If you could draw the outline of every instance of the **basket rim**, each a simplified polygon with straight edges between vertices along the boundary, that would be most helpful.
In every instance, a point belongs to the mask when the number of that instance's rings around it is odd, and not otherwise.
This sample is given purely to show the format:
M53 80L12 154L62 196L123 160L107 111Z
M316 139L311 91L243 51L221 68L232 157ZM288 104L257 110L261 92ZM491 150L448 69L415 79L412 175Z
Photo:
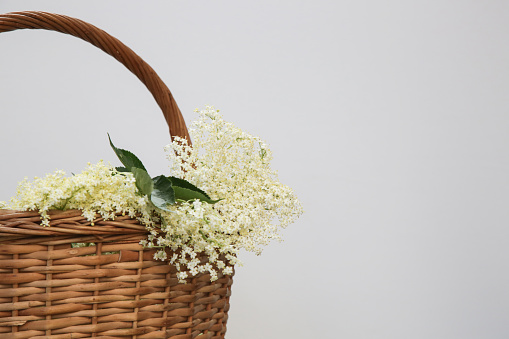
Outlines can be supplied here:
M145 226L141 224L138 220L127 215L123 215L119 213L112 219L104 219L101 215L97 214L95 219L91 221L84 217L81 210L73 209L63 211L59 210L51 210L47 212L50 217L50 227L41 225L41 217L39 212L35 211L23 211L4 209L0 209L0 244L9 240L9 238L32 237L36 236L43 237L68 236L87 236L106 237L122 235L136 236L142 235L146 237L149 232Z

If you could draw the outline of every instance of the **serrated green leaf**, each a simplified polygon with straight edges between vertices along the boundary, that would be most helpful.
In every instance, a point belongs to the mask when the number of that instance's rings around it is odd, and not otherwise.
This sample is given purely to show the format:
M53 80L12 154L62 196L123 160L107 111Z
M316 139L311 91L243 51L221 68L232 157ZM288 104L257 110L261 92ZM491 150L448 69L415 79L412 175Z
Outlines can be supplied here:
M123 167L116 167L116 170L119 172L130 172L127 168Z
M154 187L153 186L153 182L146 170L135 167L131 167L131 171L136 180L136 185L138 189L143 195L148 195L149 197L152 193Z
M171 181L171 182L174 187L176 186L179 187L184 188L203 194L206 198L210 199L210 196L205 192L189 182L183 179L171 176L167 178Z
M212 200L207 196L199 192L185 188L176 186L172 186L175 193L175 199L177 199L187 201L198 199L198 200L206 202L210 204L214 204L220 201L222 199L218 200Z
M172 212L167 207L168 204L172 205L175 204L175 194L173 189L171 181L167 178L162 175L152 179L153 183L153 190L150 199L153 204L157 207L166 211Z
M135 167L147 171L139 158L135 156L132 152L125 150L117 148L114 146L108 132L108 136L110 144L112 148L116 154L119 159L128 171L131 171L131 168Z

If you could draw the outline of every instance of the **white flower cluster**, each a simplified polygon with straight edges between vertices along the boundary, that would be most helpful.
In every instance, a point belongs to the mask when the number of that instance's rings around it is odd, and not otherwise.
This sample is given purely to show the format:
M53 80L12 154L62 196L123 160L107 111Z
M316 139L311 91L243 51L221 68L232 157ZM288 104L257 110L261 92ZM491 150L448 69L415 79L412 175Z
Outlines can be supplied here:
M133 218L137 217L145 224L152 225L153 221L147 208L147 199L139 195L135 184L135 180L131 173L124 173L120 175L114 171L113 167L105 164L101 161L93 166L89 163L87 168L81 173L70 177L65 177L65 172L58 170L41 179L37 177L30 183L26 177L18 186L16 196L10 199L9 204L3 203L6 208L23 211L36 210L40 212L43 226L50 226L49 210L58 209L58 210L79 209L83 211L83 216L92 223L98 212L105 220L114 219L117 214L128 215Z
M37 178L31 183L26 179L19 184L17 194L8 204L0 202L0 207L18 210L40 210L43 225L49 226L49 216L47 212L51 209L80 209L88 220L93 221L97 212L105 219L113 219L119 214L137 218L150 232L148 239L141 242L144 246L161 249L155 254L154 259L166 260L177 267L179 280L184 283L186 278L205 272L210 273L212 282L218 278L218 274L232 274L234 265L240 263L236 256L241 248L260 255L262 246L274 239L280 240L279 230L294 221L302 212L302 206L290 188L278 182L276 174L269 166L272 154L263 141L242 131L224 120L214 107L207 106L190 130L193 146L188 146L186 140L178 138L166 148L170 162L171 175L188 181L208 193L211 198L220 201L214 204L198 201L178 201L168 212L155 208L146 197L141 195L136 187L134 178L130 172L119 173L112 167L101 162L90 166L81 173L67 178L64 172L58 171L43 178ZM209 262L204 262L199 259L199 253L205 253ZM166 248L173 250L171 258L167 256Z
M179 204L173 213L164 213L166 237L152 239L160 246L179 247L183 249L179 263L186 263L191 272L204 269L192 260L196 254L204 250L209 256L211 262L223 266L223 261L218 261L218 254L224 254L229 264L239 263L235 256L242 249L260 254L262 245L267 245L272 239L281 240L278 229L283 228L294 221L302 212L302 207L291 189L277 181L276 172L270 169L269 163L273 156L265 143L257 137L249 135L225 120L212 106L207 106L205 110L199 111L200 117L189 130L194 146L189 147L186 140L177 138L166 148L171 165L171 174L188 181L205 191L214 199L223 199L214 205L198 201ZM214 276L215 271L208 271Z

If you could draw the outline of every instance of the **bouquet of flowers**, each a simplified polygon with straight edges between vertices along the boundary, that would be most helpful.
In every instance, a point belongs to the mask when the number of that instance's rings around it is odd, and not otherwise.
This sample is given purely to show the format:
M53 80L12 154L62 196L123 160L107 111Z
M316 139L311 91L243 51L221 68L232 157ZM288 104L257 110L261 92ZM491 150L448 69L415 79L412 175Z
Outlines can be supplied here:
M98 214L106 220L114 220L117 215L128 215L139 220L149 231L147 238L140 243L146 247L159 249L153 258L167 261L177 267L179 280L183 283L188 276L208 271L212 281L217 280L218 270L223 274L232 274L234 265L239 264L238 253L242 249L260 254L261 248L272 240L282 240L279 232L303 213L302 207L292 190L278 181L276 173L270 167L271 151L261 139L244 132L230 123L224 121L218 110L208 106L199 112L199 119L193 123L190 132L194 146L188 145L187 140L178 137L165 147L170 165L169 175L150 176L140 159L132 153L116 147L110 139L110 144L123 166L117 168L103 162L91 164L81 173L66 177L64 171L57 171L42 178L36 178L31 182L25 178L18 186L17 193L9 202L0 202L0 208L24 211L39 211L42 225L51 226L49 210L79 209L91 223ZM206 253L209 261L204 263L198 259L197 253ZM166 248L171 249L172 256L168 257Z

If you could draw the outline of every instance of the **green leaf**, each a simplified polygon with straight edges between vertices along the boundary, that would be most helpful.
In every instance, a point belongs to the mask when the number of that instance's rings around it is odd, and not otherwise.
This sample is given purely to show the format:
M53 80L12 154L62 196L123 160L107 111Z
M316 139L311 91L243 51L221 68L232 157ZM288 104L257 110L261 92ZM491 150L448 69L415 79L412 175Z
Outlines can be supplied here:
M108 132L108 136L110 144L112 148L115 152L117 156L122 163L128 171L131 171L131 168L134 167L147 171L142 163L132 152L125 150L117 148L114 146Z
M184 188L200 193L206 197L206 198L210 199L209 195L205 192L189 182L183 179L171 176L167 178L171 181L171 182L173 186L177 186L183 188Z
M198 200L213 204L221 200L212 200L208 194L194 185L185 180L171 176L172 177L159 176L151 179L147 171L142 163L132 152L115 147L108 133L109 142L112 148L115 152L119 159L125 167L116 167L117 172L132 172L135 178L137 188L141 194L149 196L150 201L157 207L166 211L170 211L166 206L175 204L176 199L187 201L198 199Z
M212 204L214 204L218 202L223 199L216 200L212 200L207 196L199 192L185 188L176 186L172 186L175 192L175 199L179 199L181 200L188 201L198 199L205 202Z
M138 189L143 195L147 195L150 196L152 192L154 187L153 182L146 170L135 167L131 167L131 171L136 180L136 185Z
M157 207L166 211L172 212L166 207L169 203L171 205L175 204L175 193L172 187L172 183L169 179L162 175L159 176L152 179L153 183L153 190L150 199L153 204Z

